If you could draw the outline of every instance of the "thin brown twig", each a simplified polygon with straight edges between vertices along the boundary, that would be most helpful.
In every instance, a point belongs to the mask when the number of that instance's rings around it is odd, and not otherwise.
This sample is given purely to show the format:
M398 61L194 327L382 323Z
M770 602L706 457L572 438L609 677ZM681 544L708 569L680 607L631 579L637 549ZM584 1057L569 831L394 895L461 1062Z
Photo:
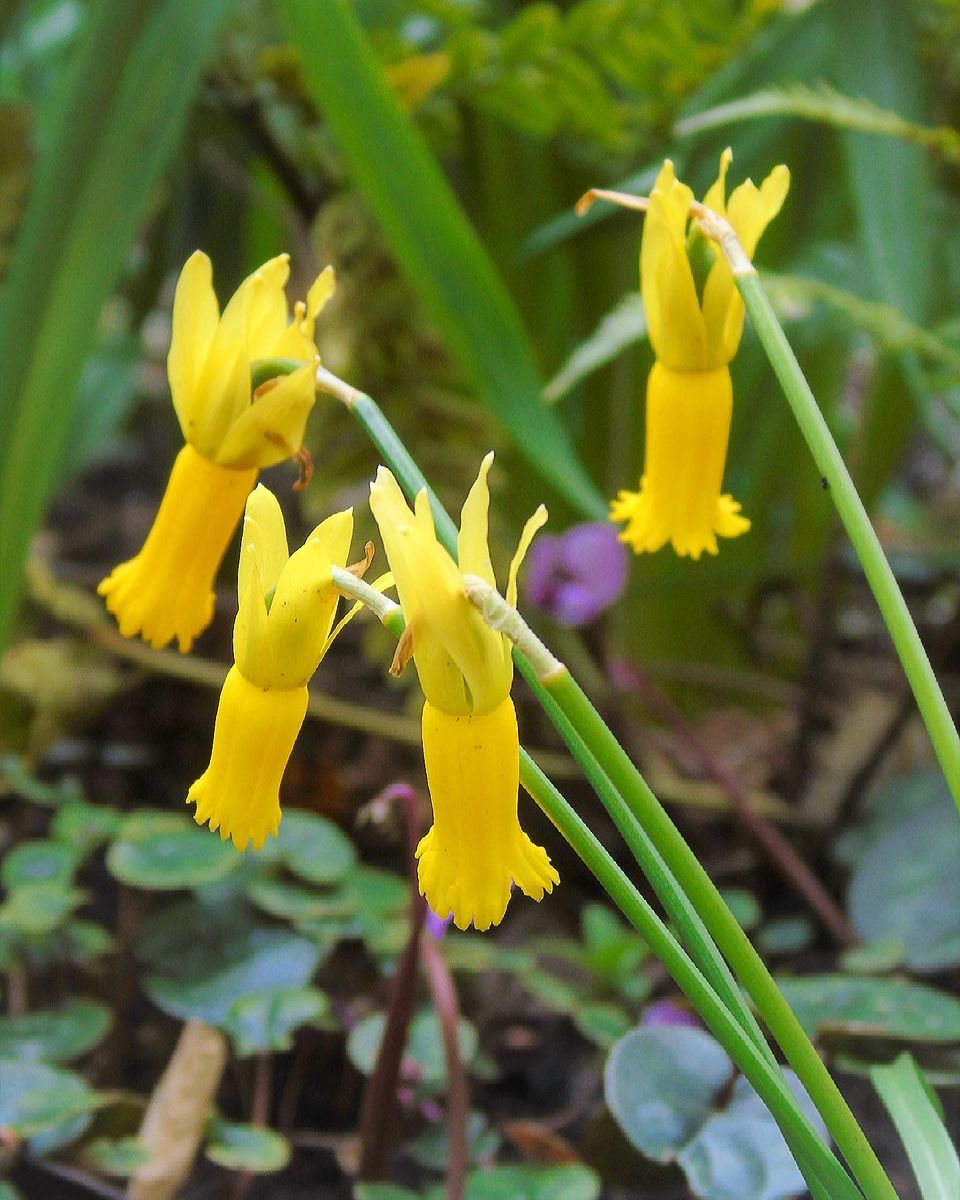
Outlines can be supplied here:
M801 897L839 946L846 948L859 944L859 936L817 877L779 829L754 810L740 780L725 766L656 684L633 664L622 664L618 669L618 685L635 691L652 710L670 725L697 756L703 769L728 794L733 814L744 830L766 853L773 864Z
M393 978L386 1022L375 1065L366 1087L361 1108L359 1127L361 1149L357 1178L368 1183L384 1179L395 1137L397 1117L397 1091L403 1057L415 1004L421 946L421 933L427 909L419 893L415 856L419 835L416 793L406 784L396 784L384 793L384 799L396 799L403 807L408 844L407 860L410 865L410 933Z
M452 974L438 943L433 937L426 935L422 938L421 956L441 1030L444 1047L447 1077L447 1112L448 1146L446 1192L446 1200L463 1200L469 1159L468 1121L469 1117L469 1094L466 1075L460 1051L458 1034L460 1015L456 989Z

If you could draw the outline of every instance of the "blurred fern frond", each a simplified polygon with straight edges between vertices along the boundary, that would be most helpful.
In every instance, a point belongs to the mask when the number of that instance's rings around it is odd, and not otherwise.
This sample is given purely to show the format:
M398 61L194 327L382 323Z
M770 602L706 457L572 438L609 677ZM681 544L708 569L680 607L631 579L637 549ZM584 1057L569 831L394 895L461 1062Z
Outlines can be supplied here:
M730 59L773 12L767 1L733 5L724 0L705 0L693 7L679 0L581 0L568 6L546 1L522 5L499 25L492 24L485 6L436 3L394 4L386 22L381 11L369 35L390 72L408 60L443 55L450 68L437 99L476 107L534 138L560 140L580 158L630 157L654 127L664 127L679 102L695 90L709 74Z
M841 129L902 139L925 147L952 163L960 163L960 132L947 126L932 127L909 121L893 111L882 108L867 100L847 96L824 82L815 86L799 85L765 89L696 114L679 121L674 128L676 136L686 136L732 123L766 117L792 116L829 125Z

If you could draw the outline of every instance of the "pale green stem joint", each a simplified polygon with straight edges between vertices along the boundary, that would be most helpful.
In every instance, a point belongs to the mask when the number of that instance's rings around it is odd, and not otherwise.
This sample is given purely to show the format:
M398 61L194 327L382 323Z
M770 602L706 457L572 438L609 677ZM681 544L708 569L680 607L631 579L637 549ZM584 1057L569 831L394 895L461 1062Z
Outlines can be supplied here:
M496 589L479 576L467 575L463 579L465 596L479 611L487 625L495 631L505 635L530 662L536 673L538 679L542 684L567 669L535 634L516 609L509 605Z
M400 606L394 601L344 568L332 566L331 573L333 583L337 590L363 603L384 624L388 624L390 618L400 613Z

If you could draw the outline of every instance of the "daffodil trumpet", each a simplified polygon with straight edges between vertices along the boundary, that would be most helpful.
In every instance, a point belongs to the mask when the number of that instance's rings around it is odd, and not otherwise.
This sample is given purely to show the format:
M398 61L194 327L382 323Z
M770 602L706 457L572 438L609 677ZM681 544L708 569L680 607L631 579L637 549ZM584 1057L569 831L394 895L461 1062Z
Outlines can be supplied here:
M649 198L628 204L646 211L640 258L641 283L650 340L656 359L647 386L645 463L639 491L622 490L611 505L610 519L626 525L619 537L637 553L654 552L669 542L677 554L697 559L718 552L718 537L735 538L751 528L737 501L721 491L733 408L729 367L743 334L744 308L729 260L704 234L738 243L738 256L747 266L765 228L780 210L789 186L789 173L784 166L775 167L759 188L748 179L726 198L726 175L733 155L728 148L721 157L719 175L701 205L694 201L692 191L675 177L672 162L666 160ZM698 289L690 256L694 249L702 250L709 263L703 287ZM627 202L620 194L594 190L582 199L579 212L596 198Z
M417 847L419 887L433 911L443 918L450 914L458 928L484 930L502 921L513 885L539 902L560 880L543 847L535 845L518 824L519 738L515 711L510 695L513 673L510 641L489 627L465 595L464 576L473 574L496 587L487 541L489 495L487 478L494 456L487 455L462 509L456 563L438 541L426 490L418 493L412 512L391 472L381 466L371 490L371 508L377 521L406 622L394 669L412 656L426 698L421 719L424 757L434 823ZM510 605L516 602L517 575L528 546L547 515L542 506L526 524L509 570L506 594Z
M198 251L189 258L181 273L174 298L172 335L167 367L173 403L186 444L177 457L157 517L140 553L115 569L98 587L124 636L140 635L157 649L174 639L184 653L213 617L215 576L261 469L299 455L306 421L315 399L314 374L318 361L314 337L315 318L333 292L333 270L321 273L289 321L284 289L290 272L287 254L268 261L242 283L221 314L212 284L210 258Z
M337 634L354 612L332 627L340 594L333 580L333 569L345 567L354 525L351 510L336 513L319 525L296 552L289 556L282 513L274 495L261 485L247 498L241 545L238 585L239 605L233 637L235 664L229 672L220 697L209 766L188 792L187 803L196 803L195 819L233 841L237 849L260 849L268 835L276 835L281 818L279 791L282 775L305 716L308 698L307 684Z

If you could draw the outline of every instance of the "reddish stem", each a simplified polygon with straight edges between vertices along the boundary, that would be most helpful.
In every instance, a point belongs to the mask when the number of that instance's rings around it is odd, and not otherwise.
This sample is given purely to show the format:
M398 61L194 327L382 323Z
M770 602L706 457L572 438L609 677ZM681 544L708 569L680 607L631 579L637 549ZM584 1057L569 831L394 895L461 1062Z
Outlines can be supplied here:
M360 1140L361 1146L358 1176L361 1181L372 1182L384 1179L395 1137L397 1118L397 1087L410 1023L414 1012L419 965L421 931L425 917L426 907L419 894L414 853L418 840L418 807L416 793L407 784L395 784L384 793L384 799L400 801L404 811L408 845L408 868L411 886L410 933L393 978L386 1023L376 1062L366 1088L360 1114Z
M446 1200L463 1200L469 1160L468 1122L469 1116L469 1095L466 1075L460 1052L458 1035L460 1014L455 984L450 970L437 941L429 936L422 939L422 959L440 1026L444 1045L447 1074L447 1104L448 1150L446 1192Z

